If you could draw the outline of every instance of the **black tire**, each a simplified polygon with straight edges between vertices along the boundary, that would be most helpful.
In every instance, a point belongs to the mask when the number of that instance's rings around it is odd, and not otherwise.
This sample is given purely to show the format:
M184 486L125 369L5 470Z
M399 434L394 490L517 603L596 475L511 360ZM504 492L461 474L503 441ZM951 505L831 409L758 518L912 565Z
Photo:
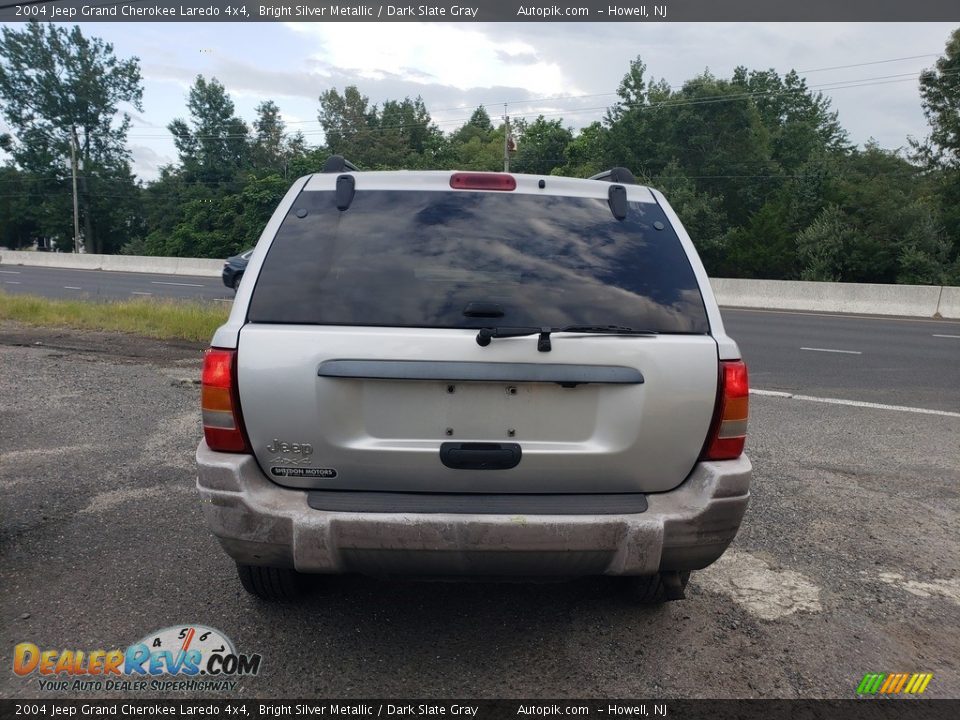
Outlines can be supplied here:
M243 275L243 273L238 273L233 279L232 290L236 293Z
M251 594L267 601L287 601L297 599L303 592L303 577L292 569L262 566L254 566L237 563L237 569L240 581L245 590Z
M683 594L689 579L690 571L678 573L679 587L679 596L675 585L672 593L665 582L663 575L659 574L648 576L638 576L626 578L626 586L629 597L635 602L641 604L659 604L674 600L683 599Z

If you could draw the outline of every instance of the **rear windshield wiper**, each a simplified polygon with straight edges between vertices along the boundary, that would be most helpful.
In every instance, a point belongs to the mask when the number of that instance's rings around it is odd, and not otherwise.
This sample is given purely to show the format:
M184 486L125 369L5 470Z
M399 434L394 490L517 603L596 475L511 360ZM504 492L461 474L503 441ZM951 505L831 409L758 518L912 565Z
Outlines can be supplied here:
M552 348L550 334L556 332L562 332L651 336L658 335L656 331L638 329L616 325L571 325L560 327L522 328L484 328L480 329L476 338L477 344L484 347L490 344L492 338L518 337L539 334L537 349L541 352L549 352Z

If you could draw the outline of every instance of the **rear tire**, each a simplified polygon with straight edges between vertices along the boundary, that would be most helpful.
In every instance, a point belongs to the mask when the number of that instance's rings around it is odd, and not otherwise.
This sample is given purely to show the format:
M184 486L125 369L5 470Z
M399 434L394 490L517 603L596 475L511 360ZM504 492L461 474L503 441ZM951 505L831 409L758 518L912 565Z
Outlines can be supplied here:
M684 592L689 579L690 571L679 573L669 573L667 577L660 573L648 576L638 576L626 578L626 587L629 597L635 602L641 604L661 604L669 601L684 599Z
M238 576L242 585L247 592L264 600L271 601L287 601L296 599L303 594L303 577L292 569L262 566L254 566L237 563Z

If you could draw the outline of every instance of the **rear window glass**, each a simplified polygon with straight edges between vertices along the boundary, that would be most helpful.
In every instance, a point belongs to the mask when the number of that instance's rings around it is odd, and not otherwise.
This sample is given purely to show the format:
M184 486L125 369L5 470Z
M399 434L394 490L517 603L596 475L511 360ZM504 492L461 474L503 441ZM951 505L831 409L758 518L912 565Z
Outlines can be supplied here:
M336 210L334 192L303 191L297 198L269 250L256 283L248 315L251 322L459 328L614 324L667 333L707 333L709 326L695 275L676 235L658 204L632 202L626 220L616 221L605 200L516 193L358 190L348 211ZM470 303L494 304L503 315L495 318L467 316L463 313Z

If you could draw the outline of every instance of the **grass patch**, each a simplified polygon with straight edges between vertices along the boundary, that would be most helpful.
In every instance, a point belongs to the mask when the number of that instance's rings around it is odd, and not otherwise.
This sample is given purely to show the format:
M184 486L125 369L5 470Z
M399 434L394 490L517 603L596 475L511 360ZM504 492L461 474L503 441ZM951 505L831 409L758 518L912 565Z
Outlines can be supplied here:
M71 328L101 331L115 331L162 339L176 339L203 342L209 341L217 327L225 323L230 309L222 303L203 303L192 301L149 299L142 298L114 301L94 301L50 299L31 295L14 295L0 291L0 320L11 320L34 326Z

